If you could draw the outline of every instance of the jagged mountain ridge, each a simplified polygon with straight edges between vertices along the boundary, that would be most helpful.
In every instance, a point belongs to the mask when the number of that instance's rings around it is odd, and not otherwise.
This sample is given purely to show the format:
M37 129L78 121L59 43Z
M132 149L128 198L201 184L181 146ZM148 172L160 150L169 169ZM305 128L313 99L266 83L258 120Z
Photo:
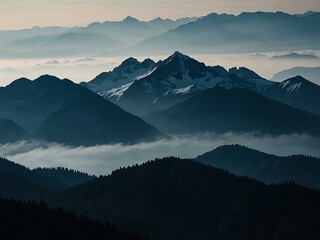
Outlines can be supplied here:
M128 80L121 86L117 88L110 88L110 82L121 82L118 79L120 69L127 70L122 65L129 61L133 63L131 69L140 64L129 59L111 72L101 74L95 79L83 86L85 86L117 104L126 110L137 115L142 116L154 111L165 109L198 94L217 85L227 88L231 88L236 87L250 89L256 91L260 91L273 83L264 79L248 69L244 68L233 68L228 71L220 66L211 67L199 62L194 59L179 52L176 52L165 60L150 64L151 68L146 68L139 77L140 70L135 74L130 73L136 78L125 78ZM108 78L113 74L118 78ZM95 86L99 78L99 87ZM143 63L152 61L148 59L143 62ZM104 80L99 76L104 75ZM107 87L102 90L103 86Z
M81 84L130 112L139 116L144 116L152 112L166 109L199 94L208 89L218 86L228 89L235 88L241 88L251 90L288 105L316 114L320 113L319 95L320 87L317 85L299 76L285 80L282 83L270 81L263 78L253 71L244 67L237 68L235 67L227 70L220 66L211 67L199 62L192 58L179 52L176 52L165 60L155 63L151 60L147 59L141 63L134 58L130 58L124 61L121 65L110 72L101 74L91 81ZM297 85L290 88L293 83ZM295 87L295 91L291 90Z

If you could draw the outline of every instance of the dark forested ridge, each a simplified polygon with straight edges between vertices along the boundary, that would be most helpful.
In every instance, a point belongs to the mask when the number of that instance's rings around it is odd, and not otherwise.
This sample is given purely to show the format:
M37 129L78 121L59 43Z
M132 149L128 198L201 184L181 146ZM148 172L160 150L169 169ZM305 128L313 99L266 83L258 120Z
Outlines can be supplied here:
M107 223L103 223L89 219L85 217L78 217L74 214L60 209L50 209L42 202L38 204L34 202L20 202L13 200L7 200L0 198L0 235L1 239L18 239L37 240L48 239L56 240L79 239L102 239L125 240L130 240L149 239L147 238L143 238L128 232L121 231Z
M282 183L288 181L293 182L312 188L320 189L320 158L300 155L297 155L282 157L257 151L240 145L231 145L219 147L212 151L204 154L197 157L196 160L205 164L226 170L237 175L246 176L271 184Z
M70 186L77 185L86 182L95 178L95 177L87 174L61 168L53 169L38 169L32 170L3 158L0 158L0 196L28 200L39 200L45 198L47 198L53 194L65 189Z
M51 178L58 180L67 186L71 186L78 185L83 183L94 179L96 177L82 172L60 167L57 168L37 168L33 170L33 171L45 176Z
M257 181L242 177L237 177L221 170L188 160L182 160L174 158L166 158L135 166L118 170L109 176L101 177L90 182L68 190L55 199L55 204L78 213L105 220L109 220L117 226L153 236L163 239L240 239L252 240L267 239L316 239L320 232L319 224L320 216L320 192L313 190L309 190L293 184L286 184L274 186L269 186Z
M46 197L61 189L65 187L63 183L52 178L49 178L33 171L23 166L7 160L8 159L0 158L0 196L5 197L12 197L21 199L36 200Z

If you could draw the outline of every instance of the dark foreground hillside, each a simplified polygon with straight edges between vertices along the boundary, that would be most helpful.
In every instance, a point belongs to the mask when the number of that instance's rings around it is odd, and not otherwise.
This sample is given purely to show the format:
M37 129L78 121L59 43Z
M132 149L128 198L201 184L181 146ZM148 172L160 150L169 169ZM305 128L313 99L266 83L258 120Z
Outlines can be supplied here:
M57 240L72 239L101 239L124 240L137 240L142 238L127 232L122 232L108 224L103 224L98 221L94 221L84 217L76 217L74 213L69 213L61 209L54 210L50 209L43 203L37 204L33 202L26 203L18 202L14 200L5 200L0 198L0 239L30 239L34 240L39 239Z
M21 165L0 157L0 197L21 199L24 200L40 200L46 198L55 193L67 188L68 187L80 184L96 178L87 174L63 168L42 169L40 168L32 170Z
M118 227L157 237L161 239L209 240L213 239L226 240L267 240L318 239L320 235L320 191L311 190L292 184L269 186L257 181L243 177L237 177L221 170L188 160L182 160L175 158L165 158L129 168L117 170L109 176L99 178L90 182L68 190L55 199L55 204L84 215L110 221Z

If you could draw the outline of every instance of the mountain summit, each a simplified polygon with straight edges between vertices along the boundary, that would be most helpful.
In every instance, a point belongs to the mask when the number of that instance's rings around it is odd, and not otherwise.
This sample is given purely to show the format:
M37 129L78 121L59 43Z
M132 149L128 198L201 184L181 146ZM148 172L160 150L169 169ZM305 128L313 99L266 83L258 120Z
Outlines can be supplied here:
M130 112L139 116L143 116L151 112L165 109L183 101L217 85L227 88L244 88L257 91L273 83L263 79L252 71L245 68L227 70L220 66L210 67L180 52L176 52L164 60L156 63L149 59L141 63L131 58L127 60L111 72L101 74L87 84L82 84L85 86ZM129 65L124 63L130 62Z

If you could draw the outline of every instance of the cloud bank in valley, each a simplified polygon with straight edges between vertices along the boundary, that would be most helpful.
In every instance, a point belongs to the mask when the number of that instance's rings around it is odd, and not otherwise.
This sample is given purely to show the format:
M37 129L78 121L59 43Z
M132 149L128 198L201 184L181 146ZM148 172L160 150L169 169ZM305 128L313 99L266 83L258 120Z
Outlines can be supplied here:
M205 152L210 151L219 146L229 144L240 144L262 151L279 155L283 155L302 154L316 156L320 157L320 139L311 137L306 135L285 135L277 137L267 136L260 137L253 134L234 135L230 133L221 135L208 134L190 137L181 137L168 141L160 141L149 143L143 143L127 146L119 144L115 145L107 145L91 147L85 147L73 148L56 144L32 141L1 145L0 148L0 156L21 164L31 168L42 167L66 167L90 173L90 174L101 175L109 174L118 168L135 164L140 164L146 161L168 156L177 156L183 158L193 158Z

